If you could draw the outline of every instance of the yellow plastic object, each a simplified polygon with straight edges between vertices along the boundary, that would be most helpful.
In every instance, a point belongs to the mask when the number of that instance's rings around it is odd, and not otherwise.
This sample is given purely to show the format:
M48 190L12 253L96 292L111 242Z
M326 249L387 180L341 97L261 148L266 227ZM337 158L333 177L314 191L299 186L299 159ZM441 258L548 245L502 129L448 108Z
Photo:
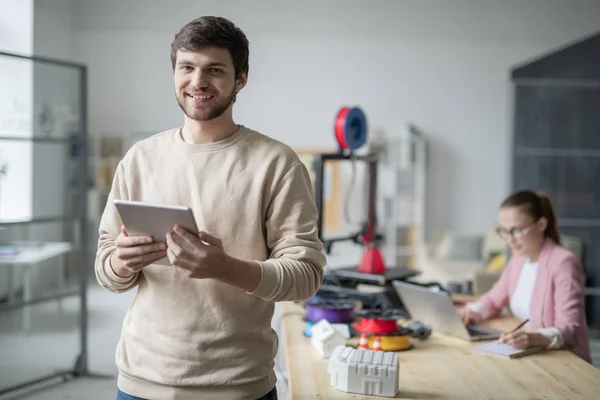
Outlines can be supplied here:
M504 254L500 254L496 256L487 264L486 271L490 273L496 273L500 272L504 269L505 263L506 262Z
M384 336L380 336L381 342L381 351L401 351L410 348L410 337L405 335L386 335ZM375 340L375 336L368 336L368 345L371 350L373 348L373 344Z

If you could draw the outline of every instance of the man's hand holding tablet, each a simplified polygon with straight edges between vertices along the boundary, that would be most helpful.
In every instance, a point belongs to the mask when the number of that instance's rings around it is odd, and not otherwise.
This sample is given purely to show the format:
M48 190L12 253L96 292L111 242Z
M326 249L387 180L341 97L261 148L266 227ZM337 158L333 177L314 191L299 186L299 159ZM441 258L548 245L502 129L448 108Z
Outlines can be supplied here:
M154 242L151 236L128 236L125 227L121 226L121 232L115 240L116 249L111 256L110 261L111 267L116 275L126 278L130 276L151 264L167 256L167 247L166 243Z
M176 226L172 233L167 234L167 255L172 265L179 268L192 278L211 278L217 275L220 269L229 262L227 255L223 250L223 246L220 239L202 231L195 235L179 226ZM185 248L176 242L182 243L186 242L190 245Z
M255 290L261 280L261 266L257 263L238 259L229 255L224 251L221 239L200 230L197 235L179 226L175 226L174 230L167 234L168 256L169 262L189 277L197 279L213 278L243 289L247 292L251 292Z

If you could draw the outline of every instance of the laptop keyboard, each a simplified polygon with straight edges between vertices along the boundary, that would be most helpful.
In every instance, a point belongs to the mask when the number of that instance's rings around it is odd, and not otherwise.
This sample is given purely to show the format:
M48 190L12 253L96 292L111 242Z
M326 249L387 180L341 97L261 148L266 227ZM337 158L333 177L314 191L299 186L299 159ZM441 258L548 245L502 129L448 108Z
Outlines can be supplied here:
M484 335L497 334L497 332L493 329L484 327L480 327L471 325L467 325L467 329L470 334L474 336L480 336Z

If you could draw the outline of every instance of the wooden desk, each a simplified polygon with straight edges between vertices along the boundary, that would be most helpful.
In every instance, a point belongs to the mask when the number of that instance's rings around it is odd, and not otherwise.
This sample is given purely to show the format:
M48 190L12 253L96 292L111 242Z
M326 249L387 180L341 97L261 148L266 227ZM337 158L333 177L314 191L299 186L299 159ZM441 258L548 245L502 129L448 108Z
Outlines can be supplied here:
M475 344L433 332L429 339L423 341L413 340L414 349L399 353L400 363L399 393L395 398L412 399L524 399L542 398L547 399L594 399L600 392L600 370L587 363L565 350L554 350L532 355L519 359L510 360L471 353L471 347ZM327 370L328 360L321 358L303 333L305 328L303 307L286 301L283 306L282 336L285 344L290 400L327 399L385 399L381 397L356 395L335 390L330 385ZM488 325L503 329L515 328L514 318L503 318L491 321Z

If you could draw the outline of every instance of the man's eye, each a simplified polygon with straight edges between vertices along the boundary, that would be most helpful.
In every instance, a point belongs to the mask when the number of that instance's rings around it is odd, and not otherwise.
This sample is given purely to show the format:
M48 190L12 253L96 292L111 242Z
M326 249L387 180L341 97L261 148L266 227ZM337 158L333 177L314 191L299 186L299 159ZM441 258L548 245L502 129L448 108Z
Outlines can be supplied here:
M223 70L219 68L213 68L212 67L211 72L215 73L219 73L223 72Z

